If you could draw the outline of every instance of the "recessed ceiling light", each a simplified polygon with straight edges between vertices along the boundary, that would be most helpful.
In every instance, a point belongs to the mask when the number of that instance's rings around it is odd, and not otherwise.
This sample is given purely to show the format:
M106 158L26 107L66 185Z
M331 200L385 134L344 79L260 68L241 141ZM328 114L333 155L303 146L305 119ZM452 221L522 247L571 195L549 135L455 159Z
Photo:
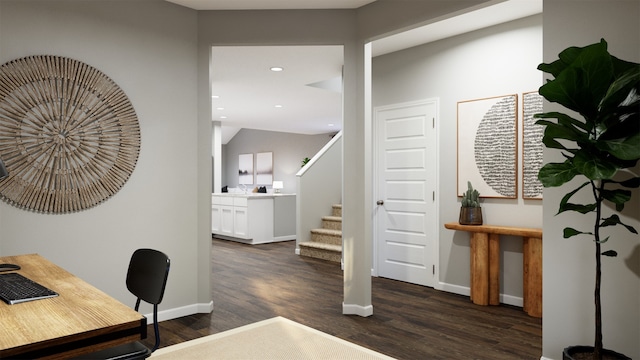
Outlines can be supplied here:
M213 100L214 99L218 99L220 97L217 95L212 95Z
M220 119L225 119L228 117L226 116L220 116Z
M282 67L271 67L270 70L274 72L280 72L284 70Z
M331 123L327 125L330 127L334 127L334 125L335 124Z
M222 107L218 107L217 110L224 110L224 108Z
M277 104L279 105L275 105L276 108L281 108L284 106Z

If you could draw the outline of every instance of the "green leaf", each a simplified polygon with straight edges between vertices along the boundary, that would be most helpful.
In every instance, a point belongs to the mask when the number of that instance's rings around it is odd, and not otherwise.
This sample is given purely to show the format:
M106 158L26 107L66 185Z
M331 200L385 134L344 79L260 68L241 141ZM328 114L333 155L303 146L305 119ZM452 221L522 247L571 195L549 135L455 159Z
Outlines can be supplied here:
M605 158L605 160L597 156L600 154L594 154L593 152L589 152L585 150L579 150L575 155L573 162L576 171L584 175L588 178L592 180L610 179L615 175L619 168Z
M617 181L613 181L609 180L609 181L617 183L621 185L622 186L629 188L636 188L640 187L640 177L636 177L623 181L619 182Z
M614 214L608 218L603 219L603 220L600 225L601 227L614 226L618 224L621 224L619 216Z
M628 137L615 139L611 140L606 140L602 142L598 145L601 149L606 151L610 153L616 157L623 160L636 160L640 158L640 133L637 129L635 133Z
M629 232L636 234L638 234L638 233L635 228L632 227L621 222L619 216L614 214L608 218L604 219L600 225L601 227L612 226L621 225L625 227Z
M570 67L568 67L558 74L555 79L547 82L539 88L539 94L549 101L552 102L558 103L572 110L577 111L581 108L581 104L578 103L573 99L581 97L575 95L580 92L576 90L583 86L580 81L581 73Z
M569 66L578 56L582 52L582 48L574 46L566 49L559 53L559 59L549 64L542 63L538 67L539 70L552 74L555 78L561 72Z
M555 148L555 149L568 150L566 147L559 142L552 138L543 137L543 139L542 141L545 146L552 149Z
M571 197L576 193L586 186L590 184L590 182L585 182L577 188L568 193L564 195L560 202L559 209L558 213L556 215L565 211L577 211L584 214L593 210L596 206L596 204L583 205L573 204L568 202Z
M598 105L607 92L613 75L613 62L611 56L607 51L607 44L603 39L601 42L581 48L570 48L560 53L560 63L555 63L542 69L550 70L554 72L555 79L548 82L539 88L539 93L549 101L559 103L565 107L578 112L586 118L594 118L597 113Z
M561 60L556 60L556 61L546 64L548 63L542 63L538 65L537 69L544 72L548 73L554 76L555 77L562 71L567 67L567 64L562 62Z
M556 77L573 61L565 62L561 59L559 59L549 64L543 63L538 65L537 69L550 74ZM569 48L564 51L567 52L573 48ZM576 47L572 49L577 49Z
M565 124L567 126L573 126L588 132L589 128L588 125L583 121L578 120L573 118L566 114L558 112L547 112L543 113L534 114L534 118L549 119L557 119L559 123ZM543 120L538 120L535 124L543 125L547 125L548 123L555 124L555 123Z
M562 212L569 211L575 211L584 214L594 211L596 208L596 204L589 204L585 205L569 203L564 204L566 205L560 207L558 214Z
M598 121L599 121L602 131L598 139L603 140L609 140L624 139L632 136L640 131L640 96L635 96L636 99L631 103L620 105L620 104L610 109L601 109L601 113Z
M627 190L619 189L614 190L601 190L601 194L603 198L615 204L623 204L631 199L631 191Z
M592 235L592 233L584 232L568 227L563 230L563 237L565 238L569 238L577 235L584 234Z
M612 57L614 65L614 73L618 74L615 79L611 84L606 94L602 100L600 106L601 111L605 109L615 108L629 98L629 96L640 81L640 64L626 62Z
M540 180L544 187L554 187L562 185L571 180L575 177L578 173L573 166L570 160L568 160L563 163L549 163L544 165L540 170L538 174L538 179Z
M609 250L602 252L601 255L611 257L615 257L617 256L617 252L613 250Z
M546 126L544 133L545 137L561 139L575 141L583 139L587 139L587 134L583 132L577 131L571 126L564 123L557 123L559 124L548 122Z

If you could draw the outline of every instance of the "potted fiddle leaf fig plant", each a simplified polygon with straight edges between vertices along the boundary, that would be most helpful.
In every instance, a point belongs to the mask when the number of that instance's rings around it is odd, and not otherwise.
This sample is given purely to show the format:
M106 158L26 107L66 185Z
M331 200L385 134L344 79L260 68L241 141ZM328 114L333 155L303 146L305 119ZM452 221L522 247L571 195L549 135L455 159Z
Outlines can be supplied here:
M483 221L479 198L479 193L477 190L473 189L472 184L468 180L468 188L462 196L460 214L459 219L459 223L463 225L482 225Z
M538 69L554 77L539 88L539 94L550 102L559 103L572 113L550 112L535 115L537 123L545 127L543 141L547 148L561 150L564 162L545 164L539 172L538 177L544 187L559 187L574 179L581 179L576 188L566 193L560 201L558 214L569 211L587 215L594 224L587 229L576 229L569 226L564 229L564 238L579 236L593 242L595 254L595 289L594 293L595 315L595 340L593 346L570 346L564 349L563 359L630 359L624 355L603 348L601 287L602 275L602 256L616 257L616 251L603 249L609 237L602 233L618 225L625 228L622 233L635 240L639 239L635 228L624 223L620 215L626 204L640 185L640 178L636 167L640 158L640 64L621 60L608 53L607 42L603 39L598 43L582 47L570 47L561 52L558 60L548 64L539 64ZM571 202L581 196L583 200L578 203Z

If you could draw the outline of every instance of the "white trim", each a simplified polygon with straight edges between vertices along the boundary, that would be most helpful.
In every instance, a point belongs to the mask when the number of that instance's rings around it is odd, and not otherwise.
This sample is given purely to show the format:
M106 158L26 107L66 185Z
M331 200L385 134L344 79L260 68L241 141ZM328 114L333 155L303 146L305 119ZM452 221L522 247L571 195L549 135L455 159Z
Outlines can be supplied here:
M434 289L452 293L465 296L470 296L470 288L468 287L451 284L446 283L442 282L438 282L434 288ZM523 307L523 298L515 296L503 294L500 294L500 303L519 307Z
M161 321L170 320L199 313L211 313L213 310L213 300L208 303L198 303L176 308L164 310L158 312L158 319L161 323ZM148 324L153 324L153 313L143 315L147 318Z
M458 285L445 283L443 282L438 282L437 285L436 289L439 290L465 296L470 296L470 289L471 288Z
M541 356L540 360L555 360L551 358L547 358L543 356Z
M523 298L510 295L500 294L500 302L506 304L521 307L523 307Z
M342 306L343 309L342 312L343 315L358 315L363 317L367 317L373 315L373 305L364 306L353 304L347 304L343 303Z
M436 164L435 162L436 172L434 188L435 196L434 200L436 209L435 214L435 223L436 225L440 224L440 187L439 180L441 172L440 163L440 156L439 147L441 135L440 126L441 121L440 114L440 98L438 97L426 99L435 103L435 114L434 125L436 133L435 138L434 151L436 152L435 156ZM440 282L440 271L439 267L440 263L440 252L439 248L440 242L440 231L436 229L434 232L435 237L434 244L434 249L433 262L434 268L433 281L432 283L434 286Z
M296 177L302 177L307 170L311 168L314 163L320 158L338 141L342 138L342 130L335 135L331 138L331 140L319 151L296 173Z

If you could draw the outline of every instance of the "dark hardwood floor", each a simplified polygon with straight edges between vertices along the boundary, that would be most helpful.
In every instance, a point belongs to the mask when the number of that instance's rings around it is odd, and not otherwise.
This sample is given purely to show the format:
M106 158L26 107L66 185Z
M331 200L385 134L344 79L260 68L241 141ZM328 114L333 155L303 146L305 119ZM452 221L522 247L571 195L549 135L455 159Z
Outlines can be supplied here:
M399 359L541 359L541 319L529 317L520 308L511 306L478 306L471 303L469 298L424 287L382 278L372 278L372 301L375 315L366 317L342 315L343 285L342 272L338 264L294 255L295 241L258 245L247 245L213 238L212 255L212 294L215 308L211 314L198 314L159 323L163 347L227 330L276 316L281 316L349 341ZM153 341L153 329L149 325L149 337L145 342L149 347Z

